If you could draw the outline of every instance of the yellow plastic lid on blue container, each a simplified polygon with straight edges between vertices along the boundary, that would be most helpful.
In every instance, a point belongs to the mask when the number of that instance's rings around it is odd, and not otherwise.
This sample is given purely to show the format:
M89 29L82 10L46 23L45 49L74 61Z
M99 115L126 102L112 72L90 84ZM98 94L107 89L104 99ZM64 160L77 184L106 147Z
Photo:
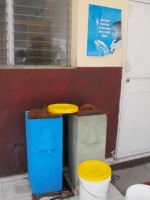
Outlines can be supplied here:
M111 176L112 172L111 168L110 167L107 163L101 161L95 160L89 160L85 161L79 164L77 171L78 172L78 176L84 180L92 182L98 182L103 181L107 179Z
M47 109L48 111L49 112L57 114L70 114L75 113L79 111L78 106L73 104L64 104L60 103L58 104L54 104L48 105Z

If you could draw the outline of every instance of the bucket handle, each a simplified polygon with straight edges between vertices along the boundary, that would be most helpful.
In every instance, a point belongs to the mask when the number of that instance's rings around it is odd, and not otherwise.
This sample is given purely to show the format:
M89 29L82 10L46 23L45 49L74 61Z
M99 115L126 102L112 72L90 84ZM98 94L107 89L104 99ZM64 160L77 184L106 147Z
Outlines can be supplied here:
M94 195L85 189L81 181L80 182L81 186L84 190L85 191L92 196L96 198L103 198L107 196L106 194L104 195L98 196Z

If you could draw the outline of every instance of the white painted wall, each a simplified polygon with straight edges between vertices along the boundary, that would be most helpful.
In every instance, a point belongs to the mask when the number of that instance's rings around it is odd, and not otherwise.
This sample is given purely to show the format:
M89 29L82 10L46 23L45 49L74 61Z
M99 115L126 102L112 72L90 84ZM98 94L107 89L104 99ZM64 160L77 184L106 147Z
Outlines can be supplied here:
M85 67L121 67L123 63L123 59L124 49L125 39L127 16L128 0L72 0L72 24L71 29L72 27L71 48L71 60L72 66ZM119 49L115 51L113 55L108 55L104 57L92 57L86 56L87 43L88 23L88 10L89 4L99 5L109 7L115 8L122 9L122 47Z
M71 65L72 67L76 67L77 65L77 40L78 30L77 32L78 28L78 19L77 21L78 17L78 1L80 0L72 0L72 6L71 11L72 15L71 16Z

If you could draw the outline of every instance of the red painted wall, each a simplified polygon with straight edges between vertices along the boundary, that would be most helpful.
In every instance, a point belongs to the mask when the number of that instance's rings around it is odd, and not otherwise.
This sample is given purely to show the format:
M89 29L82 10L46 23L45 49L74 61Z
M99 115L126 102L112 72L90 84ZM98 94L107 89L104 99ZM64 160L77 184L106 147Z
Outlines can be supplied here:
M78 106L88 103L93 104L107 113L108 117L107 140L107 146L106 153L107 157L111 156L111 153L115 148L117 130L118 116L120 92L122 71L122 67L118 67L114 68L88 68L66 69L11 69L0 70L0 176L27 172L26 163L26 143L25 134L24 111L33 108L39 108L46 104L64 102L77 104ZM15 144L22 142L24 147L16 151Z

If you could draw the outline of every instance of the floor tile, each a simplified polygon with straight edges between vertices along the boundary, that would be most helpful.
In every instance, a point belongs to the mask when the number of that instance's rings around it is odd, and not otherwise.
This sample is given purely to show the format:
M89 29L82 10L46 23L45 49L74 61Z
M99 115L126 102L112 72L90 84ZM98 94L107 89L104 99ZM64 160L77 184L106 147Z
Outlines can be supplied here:
M21 179L23 180L12 181L3 183L4 200L30 200L31 194L32 194L31 191L30 186L28 180L29 179Z
M10 182L13 181L20 180L28 178L28 174L26 172L25 174L17 175L6 177L0 178L0 183Z
M121 195L117 195L113 196L108 196L107 200L124 200L124 197Z
M44 197L40 198L40 200L50 200L52 198L50 197Z
M26 196L28 197L24 197L20 198L20 197L14 200L32 200L32 196Z
M79 196L76 196L69 198L69 200L78 200L79 198Z
M0 184L0 200L3 200L3 186L4 185Z
M29 182L27 178L28 177L27 174L22 174L24 175L14 176L10 177L2 178L4 180L1 180L0 185L0 200L32 200L32 193L30 187ZM124 198L118 190L111 184L108 193L108 200L124 200ZM73 196L75 197L67 198L66 199L72 200L77 200L80 198L77 196ZM52 198L48 197L44 197L46 198L42 198L41 200L49 200Z
M132 185L136 184L140 184L146 182L150 182L150 163L148 163L146 164L130 168L114 171L114 174L119 175L120 179L115 182L115 187L117 187L120 192L125 195L127 188Z
M121 195L121 194L111 183L108 191L108 196L114 196Z

